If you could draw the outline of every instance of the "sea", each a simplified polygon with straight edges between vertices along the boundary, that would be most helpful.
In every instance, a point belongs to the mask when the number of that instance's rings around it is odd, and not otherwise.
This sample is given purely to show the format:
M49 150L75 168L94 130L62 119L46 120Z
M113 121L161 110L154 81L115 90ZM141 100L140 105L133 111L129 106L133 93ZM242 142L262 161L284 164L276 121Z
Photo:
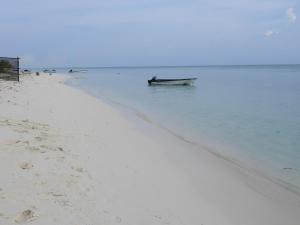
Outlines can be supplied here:
M200 146L205 146L212 151L246 166L266 173L275 179L300 189L300 65L252 65L250 66L208 66L174 67L122 67L76 68L80 73L71 73L73 79L68 79L67 84L81 89L98 98L106 101L122 110L131 111L133 115L143 115L160 129L165 129L190 142ZM193 86L149 86L147 80L154 76L161 78L188 78L193 77L198 78Z

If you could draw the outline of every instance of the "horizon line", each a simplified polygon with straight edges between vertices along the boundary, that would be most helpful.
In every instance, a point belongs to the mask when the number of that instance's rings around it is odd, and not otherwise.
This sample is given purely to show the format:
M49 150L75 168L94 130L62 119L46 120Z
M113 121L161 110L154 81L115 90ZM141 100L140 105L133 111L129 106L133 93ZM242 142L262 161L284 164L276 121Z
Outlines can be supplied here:
M300 63L293 63L291 64L218 64L198 65L178 65L180 66L172 65L153 65L133 66L59 66L47 67L49 66L41 67L27 67L30 68L41 68L46 69L53 68L57 69L76 68L74 69L80 68L99 69L104 68L102 69L107 68L107 69L112 68L175 68L194 67L226 67L237 66L235 67L241 66L239 67L248 66L300 66Z

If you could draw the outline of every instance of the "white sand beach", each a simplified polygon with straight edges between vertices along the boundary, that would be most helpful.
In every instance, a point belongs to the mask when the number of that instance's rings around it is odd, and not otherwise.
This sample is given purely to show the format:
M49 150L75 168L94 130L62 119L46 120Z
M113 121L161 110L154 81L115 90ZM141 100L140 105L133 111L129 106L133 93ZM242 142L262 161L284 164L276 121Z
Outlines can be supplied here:
M200 149L175 137L163 130L158 130L156 134L150 135L128 120L116 109L85 93L64 84L66 76L41 74L40 76L28 75L21 78L19 83L0 80L0 225L21 224L97 225L106 224L151 225L149 224L195 225L298 225L300 221L300 196L298 191L241 167L204 149Z

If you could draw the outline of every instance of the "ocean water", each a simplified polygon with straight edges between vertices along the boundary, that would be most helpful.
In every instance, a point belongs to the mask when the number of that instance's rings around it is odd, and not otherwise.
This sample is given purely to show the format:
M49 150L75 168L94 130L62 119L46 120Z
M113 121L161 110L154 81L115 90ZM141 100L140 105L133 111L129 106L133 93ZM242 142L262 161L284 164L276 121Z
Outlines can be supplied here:
M220 66L186 67L112 68L87 68L87 73L73 73L75 79L69 79L68 84L82 89L95 96L127 107L146 116L152 121L197 144L205 146L214 151L253 168L264 170L280 180L300 187L300 65L279 65L277 66ZM198 78L193 86L148 86L147 81L153 76L160 78L171 78L194 77Z

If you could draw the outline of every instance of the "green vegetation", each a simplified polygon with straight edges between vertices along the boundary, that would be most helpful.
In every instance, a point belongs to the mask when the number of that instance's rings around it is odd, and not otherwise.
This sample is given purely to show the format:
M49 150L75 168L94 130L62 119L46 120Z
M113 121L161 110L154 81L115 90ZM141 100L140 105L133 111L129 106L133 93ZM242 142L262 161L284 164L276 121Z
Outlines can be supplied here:
M9 71L11 68L12 70L12 66L8 61L4 60L1 60L0 63L0 73L5 73Z

